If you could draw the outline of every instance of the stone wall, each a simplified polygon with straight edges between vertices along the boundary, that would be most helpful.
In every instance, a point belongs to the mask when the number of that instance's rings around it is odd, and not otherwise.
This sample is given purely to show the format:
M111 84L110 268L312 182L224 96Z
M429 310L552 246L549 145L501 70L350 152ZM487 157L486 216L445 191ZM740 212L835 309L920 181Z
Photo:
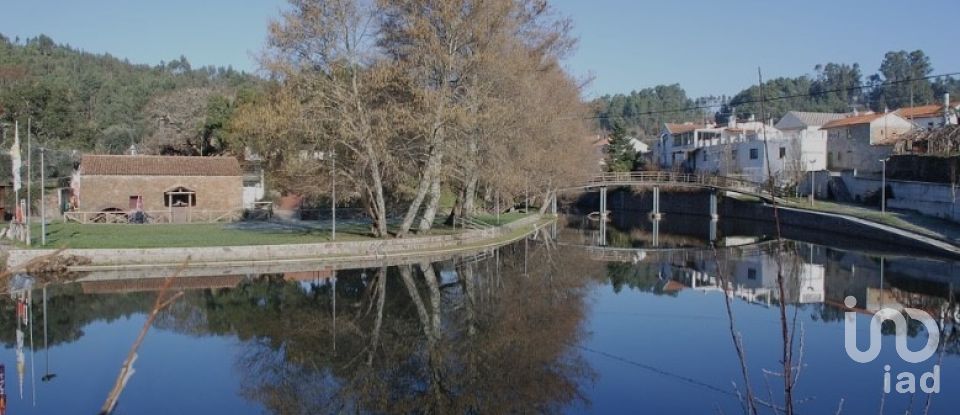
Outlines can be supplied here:
M178 187L183 187L196 192L196 205L192 208L200 210L223 211L242 208L243 198L242 178L237 176L82 176L79 180L79 211L100 211L108 208L129 209L129 200L131 196L143 196L144 211L162 211L168 209L165 203L165 192Z
M476 230L469 230L459 234L408 238L307 244L285 245L231 246L184 248L118 249L67 249L62 254L89 258L94 266L176 265L183 262L189 255L192 264L202 264L229 263L238 264L259 262L282 261L341 256L350 258L359 257L383 258L390 255L397 255L417 251L453 250L487 242L493 242L521 229L534 230L540 220L538 214L495 228ZM10 268L21 265L34 258L52 252L49 250L36 249L32 250L11 250L7 263Z

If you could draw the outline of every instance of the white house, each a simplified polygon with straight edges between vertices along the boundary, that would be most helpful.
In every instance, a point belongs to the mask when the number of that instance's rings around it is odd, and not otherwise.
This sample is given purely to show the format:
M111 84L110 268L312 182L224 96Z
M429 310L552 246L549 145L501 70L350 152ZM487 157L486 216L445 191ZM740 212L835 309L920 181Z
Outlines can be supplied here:
M821 130L822 126L832 121L845 118L846 114L838 113L826 113L791 111L781 118L775 126L778 130L782 131L786 138L799 141L802 146L801 155L797 161L805 163L807 171L822 171L827 169L827 131Z
M795 133L787 134L770 125L755 121L741 122L731 119L727 126L682 124L665 124L658 149L660 162L663 167L726 176L742 177L755 182L765 182L772 174L781 184L797 182L805 172L823 169L823 162L809 164L807 160L825 159L825 139L820 138L820 133Z
M635 137L627 137L631 145L638 154L645 155L651 151L648 144L645 143L639 139Z

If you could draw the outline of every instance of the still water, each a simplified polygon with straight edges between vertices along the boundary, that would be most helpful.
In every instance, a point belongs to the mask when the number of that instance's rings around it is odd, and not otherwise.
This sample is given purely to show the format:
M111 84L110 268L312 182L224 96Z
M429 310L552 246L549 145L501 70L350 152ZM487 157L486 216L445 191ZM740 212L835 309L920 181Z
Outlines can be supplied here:
M573 216L533 237L499 249L446 259L355 270L224 270L177 280L172 288L185 294L158 316L138 352L134 370L115 410L119 414L507 413L743 413L743 395L753 393L761 414L783 405L781 301L794 339L795 399L798 414L903 412L953 414L960 405L960 339L955 332L957 263L869 244L828 243L797 230L785 244L772 243L759 227L732 222L713 224L701 218L672 216L659 223L639 220L602 224ZM162 280L147 272L85 276L78 282L31 289L27 319L17 317L16 302L6 297L1 304L0 325L8 414L96 414L113 386L121 366L153 306ZM860 350L867 350L871 315L882 308L914 308L930 313L944 329L939 349L923 363L907 363L897 354L893 324L884 325L879 357L868 363L857 363L844 351L844 312L854 313ZM885 365L890 365L893 385L901 372L911 372L918 380L939 365L939 394L884 394ZM921 350L930 333L913 319L904 333L911 350ZM739 356L733 338L741 339L743 360ZM851 309L843 305L848 296L857 301ZM777 283L778 269L784 277L783 291Z

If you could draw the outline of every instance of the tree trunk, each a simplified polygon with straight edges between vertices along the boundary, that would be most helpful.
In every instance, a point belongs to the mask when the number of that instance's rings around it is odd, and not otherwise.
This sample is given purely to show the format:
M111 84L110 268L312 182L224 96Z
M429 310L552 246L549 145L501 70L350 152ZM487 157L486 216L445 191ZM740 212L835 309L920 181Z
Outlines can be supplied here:
M476 214L475 197L479 180L479 173L474 169L468 181L463 200L462 215L465 216L470 216Z
M407 213L405 214L404 219L397 234L398 239L404 237L411 227L418 213L429 188L430 180L430 173L427 169L422 175L418 184L416 195L414 199L408 207Z
M415 198L408 207L408 209L400 228L397 233L397 237L403 237L409 232L424 200L426 196L431 189L434 182L434 176L439 177L442 164L441 136L442 132L442 127L439 121L435 121L428 159L424 172L419 181Z
M539 213L542 215L545 214L551 203L553 198L556 197L555 193L547 189L543 197L543 202L539 209Z
M374 222L375 236L379 238L387 237L388 233L385 200L380 166L375 155L371 160L370 172L373 182L372 190L373 196L372 202L373 206L372 218ZM372 149L368 148L368 153L372 153Z
M439 204L441 193L441 180L440 173L438 168L435 175L432 180L428 194L430 198L424 210L419 227L419 231L424 233L428 231L432 228Z

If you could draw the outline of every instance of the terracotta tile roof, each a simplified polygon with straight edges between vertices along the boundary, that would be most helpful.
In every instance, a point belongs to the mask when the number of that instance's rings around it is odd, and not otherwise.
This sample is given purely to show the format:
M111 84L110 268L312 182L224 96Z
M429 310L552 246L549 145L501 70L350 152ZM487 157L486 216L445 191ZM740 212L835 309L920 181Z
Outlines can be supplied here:
M209 157L122 155L84 155L81 160L80 171L82 175L111 176L242 176L241 169L238 160L232 157Z
M821 127L821 129L825 129L838 128L862 124L869 123L887 114L884 113L873 113L871 114L857 115L831 121Z
M690 123L678 124L670 123L666 123L665 125L668 131L672 134L681 134L694 131L697 129L704 128L704 126Z
M896 111L901 117L909 119L912 118L921 118L942 117L944 108L942 104L930 104L932 105L927 105L903 108ZM953 102L955 103L951 103L951 107L956 107L959 103Z

